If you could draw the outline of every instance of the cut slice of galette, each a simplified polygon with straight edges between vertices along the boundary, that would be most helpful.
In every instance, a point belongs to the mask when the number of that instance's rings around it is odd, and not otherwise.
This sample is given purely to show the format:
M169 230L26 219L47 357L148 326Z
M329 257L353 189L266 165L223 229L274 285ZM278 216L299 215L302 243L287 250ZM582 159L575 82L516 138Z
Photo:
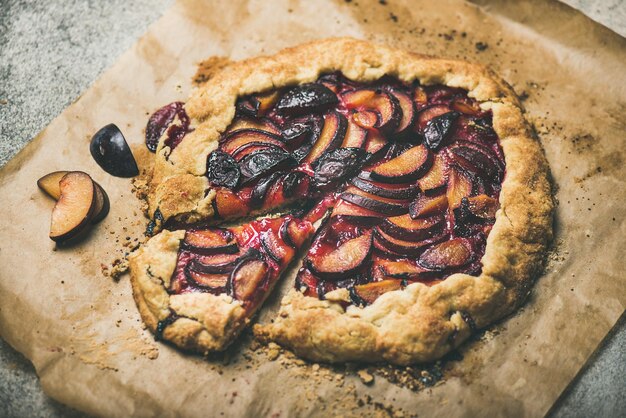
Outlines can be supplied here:
M406 364L437 359L464 341L472 332L512 312L526 298L550 240L553 205L545 157L523 117L519 101L509 86L485 68L464 62L430 58L351 39L330 39L287 49L275 55L230 64L197 90L187 103L172 103L151 116L146 132L147 145L157 153L148 206L158 229L165 229L147 242L130 260L134 294L144 320L157 335L184 348L202 352L224 349L249 321L300 248L310 241L292 289L284 298L274 321L254 326L257 337L278 342L306 358L330 362L358 361ZM278 210L289 215L246 222L231 228L206 226Z

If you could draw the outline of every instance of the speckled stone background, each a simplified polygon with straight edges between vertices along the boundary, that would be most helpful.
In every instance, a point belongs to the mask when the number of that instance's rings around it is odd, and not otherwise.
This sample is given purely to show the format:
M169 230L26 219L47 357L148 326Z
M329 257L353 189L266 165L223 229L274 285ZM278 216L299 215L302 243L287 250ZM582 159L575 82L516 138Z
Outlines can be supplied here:
M54 2L38 1L0 0L0 165L1 167L67 106L144 33L148 26L162 15L171 4L173 0L66 0ZM551 413L552 417L626 417L626 316L623 317L593 358L556 405ZM79 417L83 415L47 397L42 391L33 368L25 358L0 339L0 417ZM620 34L626 37L626 0L566 0L567 3Z

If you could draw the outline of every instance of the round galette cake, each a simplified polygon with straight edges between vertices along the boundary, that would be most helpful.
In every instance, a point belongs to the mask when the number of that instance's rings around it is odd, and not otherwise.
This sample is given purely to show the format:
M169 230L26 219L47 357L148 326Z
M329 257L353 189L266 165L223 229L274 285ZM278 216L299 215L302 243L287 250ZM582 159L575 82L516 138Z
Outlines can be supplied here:
M473 332L514 311L525 299L539 270L552 234L553 203L546 159L524 116L518 99L511 88L491 71L479 65L418 55L353 39L342 38L317 41L281 51L275 55L229 63L195 91L187 103L175 102L153 113L146 128L146 145L157 154L148 199L154 234L130 259L133 293L144 322L157 336L182 348L203 353L225 349L248 323L290 265L299 269L273 320L253 326L256 337L281 344L308 359L331 362L356 361L407 364L436 360L466 340Z

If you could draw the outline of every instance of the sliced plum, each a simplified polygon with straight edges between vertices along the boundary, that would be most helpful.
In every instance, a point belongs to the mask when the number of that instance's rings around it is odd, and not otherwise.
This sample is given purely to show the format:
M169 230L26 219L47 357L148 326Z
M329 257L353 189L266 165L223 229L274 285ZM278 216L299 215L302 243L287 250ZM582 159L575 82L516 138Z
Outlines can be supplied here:
M251 208L256 209L262 207L267 195L269 190L272 186L276 184L276 181L284 175L284 173L278 172L274 172L268 176L260 179L253 188L251 193L250 204Z
M423 133L426 127L431 121L437 117L452 111L449 106L445 105L432 105L422 109L418 114L416 126L419 131Z
M349 202L344 200L340 200L335 206L331 215L333 217L339 216L343 216L349 218L365 218L378 219L385 215L381 213L367 209L361 206Z
M203 255L222 254L234 254L239 252L237 241L232 232L226 229L215 228L200 230L187 230L184 239L181 244L181 247L195 253Z
M89 175L83 172L76 171L74 172L69 172L62 177L60 181L60 195L53 209L51 219L50 233L49 237L55 242L62 243L79 238L82 234L88 230L97 207L96 186Z
M431 149L437 149L444 141L448 136L451 131L454 123L460 114L457 112L448 112L433 118L425 126L423 133L426 146Z
M360 175L352 180L352 185L368 193L386 198L395 199L410 199L415 197L420 189L415 184L407 183L394 184L377 182L370 179L370 172L362 172Z
M175 117L184 113L184 102L173 102L161 108L151 115L148 121L145 132L145 139L146 147L152 152L156 152L159 140L174 121Z
M351 119L353 118L348 118L348 122L346 134L342 144L341 145L342 148L362 148L364 145L368 134L367 130L360 126Z
M408 212L410 201L390 199L375 195L365 192L353 186L349 186L340 196L341 199L359 206L370 211L381 213L390 216L402 215Z
M452 169L449 172L449 179L447 191L446 193L448 201L448 206L451 210L457 208L461 203L462 199L471 195L473 185L470 179L463 173L458 170Z
M334 111L327 114L324 119L324 123L322 131L319 137L304 160L304 162L312 164L326 152L328 152L340 146L343 141L344 140L347 128L347 120L345 116L335 111Z
M388 292L402 289L402 280L398 279L389 279L360 285L356 285L351 288L350 295L353 303L358 306L366 306L373 303L382 295Z
M56 171L48 174L44 176L37 180L37 184L39 188L43 191L49 196L56 200L58 200L61 194L60 185L60 180L70 171Z
M376 112L378 117L374 127L386 133L393 133L399 125L402 118L402 110L397 98L393 95L385 91L376 89L358 89L342 94L341 98L345 106L350 110L354 109L358 111L367 110Z
M251 118L239 117L235 118L231 124L224 133L225 136L234 132L242 130L246 130L251 129L266 132L272 135L280 135L281 132L274 122L267 118Z
M283 187L282 193L285 198L290 198L296 196L306 196L307 194L310 177L302 172L290 172L284 176L282 183Z
M103 220L108 214L110 210L110 201L108 196L105 190L96 182L94 182L96 189L96 207L94 211L94 216L91 221L94 224L99 222Z
M422 241L409 241L396 238L388 234L379 228L377 227L374 231L374 246L384 254L411 256L415 256L421 253L425 247L446 238L444 233Z
M234 131L226 135L220 139L220 150L231 155L242 147L252 143L257 144L264 144L273 145L284 150L284 145L280 137L269 132L256 129L242 129L240 130Z
M197 287L208 290L213 293L220 293L224 292L231 273L205 273L194 270L192 263L191 265L186 266L184 271L187 281L190 282Z
M331 90L322 84L314 83L310 83L297 86L290 89L284 93L276 105L277 112L287 115L300 115L308 113L319 113L338 103L337 95Z
M423 177L418 180L418 185L422 191L427 192L438 189L446 185L448 180L446 163L443 157L438 153L436 153L433 158L433 162L428 172Z
M269 258L281 264L288 260L293 253L293 249L285 243L283 239L279 237L277 233L272 230L261 232L260 239L262 248Z
M324 153L313 165L314 174L313 181L316 187L323 190L345 181L353 175L360 168L363 163L365 155L365 151L360 148L338 148L331 151Z
M282 138L292 149L303 144L311 147L320 137L324 124L324 119L319 115L313 114L294 119L285 124L285 125L281 131Z
M468 210L475 216L481 219L488 220L495 220L496 214L499 207L499 204L497 200L491 197L484 194L467 198L468 205Z
M432 156L428 149L422 145L417 145L405 151L398 156L376 166L371 172L372 179L384 182L393 183L401 183L417 179L429 169L432 163Z
M246 184L252 182L260 177L277 170L290 168L297 164L291 154L286 151L275 148L268 148L255 153L247 155L239 163L240 170L242 177L242 184Z
M191 269L200 273L213 274L217 274L230 273L240 261L242 256L240 253L226 254L217 254L205 256L202 256L192 259L189 264Z
M279 150L284 150L284 148L275 145L259 142L251 142L243 145L233 152L232 157L238 162L240 161L248 155L264 150L270 149L271 148Z
M418 259L418 264L423 267L431 270L440 271L449 268L455 268L463 266L473 261L475 257L472 247L468 240L464 238L455 238L432 246L423 252Z
M412 202L409 208L409 214L414 219L426 217L444 213L448 207L448 200L446 195L442 194L435 196L429 196L422 194L416 200Z
M412 127L416 117L416 111L414 102L412 98L406 93L398 89L391 89L390 92L397 100L401 108L402 116L398 125L395 131L395 135L402 135L408 132Z
M90 151L92 156L98 165L105 171L113 176L126 178L136 176L140 173L134 157L122 133L115 124L108 124L95 133L90 142Z
M500 162L495 155L484 147L468 142L454 144L449 150L452 158L456 165L465 170L486 178L495 183L499 183L502 179L504 170Z
M414 89L413 94L413 98L416 108L419 110L427 106L428 100L428 99L427 95L425 91L421 86L418 86Z
M379 118L377 113L373 111L367 110L362 110L353 113L351 118L356 125L366 130L374 129L378 123Z
M248 208L245 202L235 193L228 189L221 188L216 191L216 196L213 205L216 217L224 219L239 217L246 215L248 211Z
M313 225L309 222L296 219L287 219L281 226L279 234L283 242L295 250L299 249L309 237L314 230Z
M256 292L267 280L269 276L269 266L265 261L257 258L248 258L239 263L230 276L227 285L227 292L235 299L245 303L251 301Z
M413 219L409 214L385 218L379 226L380 229L391 236L402 240L411 241L421 241L429 238L442 232L445 225L445 219L443 215L437 215L426 218Z
M473 116L479 116L483 113L481 109L475 103L465 100L458 99L451 102L451 108L456 111L463 114Z
M355 238L349 239L330 252L318 254L310 254L307 258L308 265L314 273L323 278L330 279L335 279L344 278L355 273L361 269L369 259L372 246L372 232L370 230Z
M430 271L419 266L413 260L403 259L392 260L384 258L376 258L374 262L374 269L378 270L382 276L387 278L404 279L417 280L423 277L424 274Z
M213 185L226 187L231 189L236 187L240 181L241 173L238 162L230 155L220 150L215 150L207 157L207 164L206 175L208 179Z
M376 131L369 131L366 138L365 149L369 154L374 155L378 153L383 151L388 144L388 142L383 135Z

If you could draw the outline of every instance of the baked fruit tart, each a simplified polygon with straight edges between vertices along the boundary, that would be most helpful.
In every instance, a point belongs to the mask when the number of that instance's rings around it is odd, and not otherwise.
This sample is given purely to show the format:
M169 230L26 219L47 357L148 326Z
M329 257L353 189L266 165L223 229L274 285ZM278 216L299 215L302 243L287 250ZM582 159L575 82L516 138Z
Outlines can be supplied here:
M156 234L130 258L132 289L143 320L156 336L189 350L203 353L225 349L249 322L299 251L305 256L273 322L254 326L254 333L263 340L274 341L311 360L332 362L357 361L407 364L437 359L466 340L473 332L514 311L524 301L540 268L551 236L553 204L547 162L523 115L520 102L510 87L487 68L465 62L432 58L349 38L322 40L282 51L277 54L229 64L198 89L186 103L175 102L153 113L146 130L147 146L157 153L148 202Z

